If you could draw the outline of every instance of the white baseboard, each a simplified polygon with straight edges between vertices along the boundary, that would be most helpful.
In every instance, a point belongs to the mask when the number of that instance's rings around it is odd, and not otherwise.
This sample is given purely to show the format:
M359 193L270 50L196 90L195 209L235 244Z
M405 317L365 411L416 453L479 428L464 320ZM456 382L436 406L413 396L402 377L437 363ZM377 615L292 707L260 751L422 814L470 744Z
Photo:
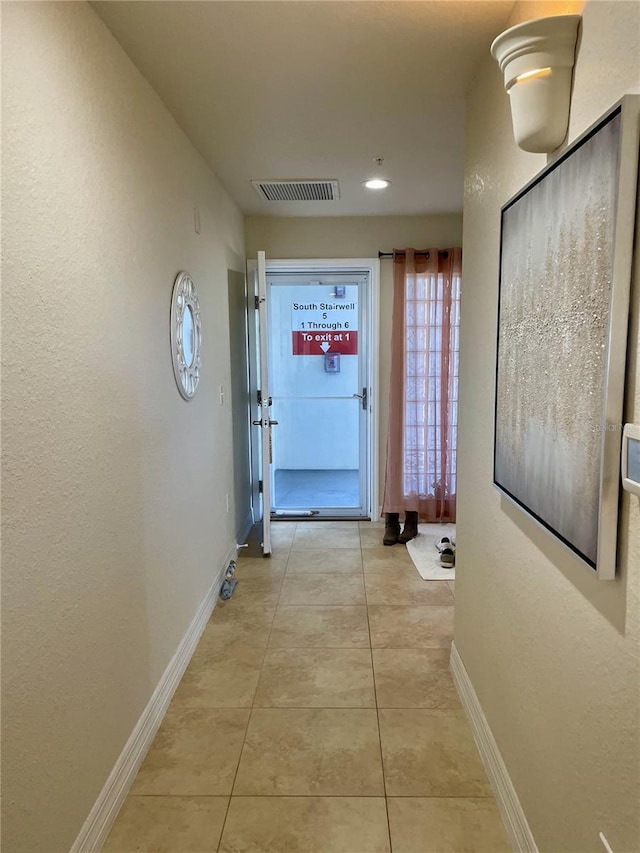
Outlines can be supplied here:
M145 708L92 808L69 853L98 853L104 842L134 780L140 766L160 726L176 689L184 673L217 602L224 575L230 560L236 559L237 550L235 546L231 549L162 676L150 700Z
M537 847L515 789L463 662L454 643L451 648L450 667L455 685L465 712L468 718L472 732L491 785L510 841L515 853L538 853Z

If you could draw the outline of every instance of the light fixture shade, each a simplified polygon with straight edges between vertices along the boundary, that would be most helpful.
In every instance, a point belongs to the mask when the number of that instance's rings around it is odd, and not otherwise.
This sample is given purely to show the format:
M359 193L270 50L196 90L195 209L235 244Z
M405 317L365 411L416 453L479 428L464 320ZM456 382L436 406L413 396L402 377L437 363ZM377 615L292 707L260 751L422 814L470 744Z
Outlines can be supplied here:
M536 153L548 153L557 148L565 138L568 129L572 76L580 15L566 15L538 19L520 24L505 31L495 39L490 50L503 72L505 89L510 96L513 129L516 142L523 150Z

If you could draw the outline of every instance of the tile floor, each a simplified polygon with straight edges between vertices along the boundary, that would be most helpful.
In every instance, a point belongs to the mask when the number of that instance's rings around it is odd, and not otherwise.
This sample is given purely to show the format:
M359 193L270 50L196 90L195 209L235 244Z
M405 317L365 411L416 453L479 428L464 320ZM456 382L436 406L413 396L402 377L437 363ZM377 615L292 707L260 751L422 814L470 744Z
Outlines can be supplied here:
M237 574L240 582L230 602L219 602L103 849L104 853L479 853L501 853L510 849L484 772L447 667L453 628L454 583L421 581L404 546L382 547L382 525L368 522L284 522L273 526L274 553L271 559L240 559Z

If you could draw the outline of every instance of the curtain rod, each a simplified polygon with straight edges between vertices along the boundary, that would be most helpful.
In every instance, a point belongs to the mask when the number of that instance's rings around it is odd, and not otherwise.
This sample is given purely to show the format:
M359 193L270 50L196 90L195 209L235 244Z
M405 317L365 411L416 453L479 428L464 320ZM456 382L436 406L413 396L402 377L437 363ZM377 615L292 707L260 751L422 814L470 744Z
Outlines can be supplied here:
M388 258L392 258L397 255L398 256L404 256L406 251L388 252L378 251L378 259ZM430 254L429 250L415 250L414 254L422 256L429 258ZM448 256L448 251L439 251L438 254L440 257L447 258Z

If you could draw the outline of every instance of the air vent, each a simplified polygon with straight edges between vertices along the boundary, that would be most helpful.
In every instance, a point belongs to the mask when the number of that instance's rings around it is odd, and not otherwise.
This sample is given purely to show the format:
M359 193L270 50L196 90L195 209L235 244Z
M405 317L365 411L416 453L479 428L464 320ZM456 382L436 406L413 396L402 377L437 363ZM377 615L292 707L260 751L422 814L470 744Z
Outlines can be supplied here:
M338 180L279 180L263 181L255 180L250 182L262 198L269 202L329 201L340 199Z

